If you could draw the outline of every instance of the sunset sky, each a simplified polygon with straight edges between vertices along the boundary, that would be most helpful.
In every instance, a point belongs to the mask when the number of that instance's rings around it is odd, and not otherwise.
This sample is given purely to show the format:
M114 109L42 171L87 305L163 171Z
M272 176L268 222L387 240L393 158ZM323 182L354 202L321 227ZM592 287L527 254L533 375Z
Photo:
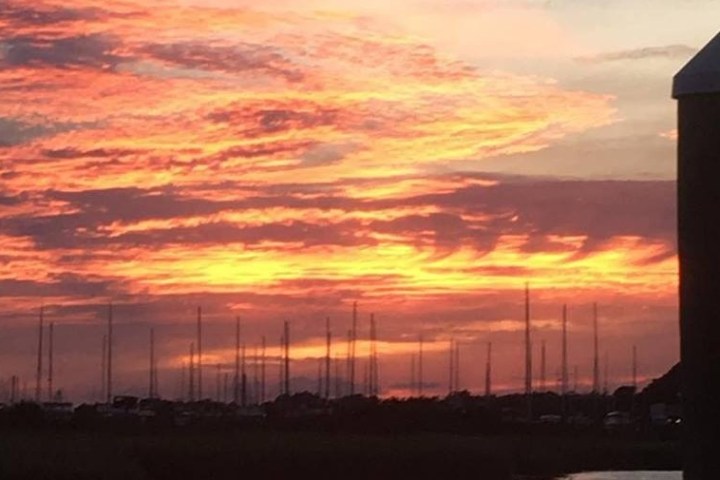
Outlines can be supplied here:
M523 285L530 282L536 367L542 340L547 343L548 383L555 387L559 358L561 304L569 304L571 368L578 365L581 388L590 388L592 303L599 303L602 358L609 357L610 388L630 380L632 344L637 344L642 382L664 372L678 360L677 267L675 232L675 105L670 96L671 76L717 31L720 2L709 0L349 0L0 1L0 402L11 374L34 388L37 315L42 304L56 331L55 383L73 400L95 399L100 387L100 354L107 302L115 303L116 393L143 393L147 383L148 330L154 325L158 342L160 393L173 398L179 394L181 366L193 337L196 306L205 311L206 389L214 392L215 363L232 364L234 319L239 314L250 353L264 334L275 356L283 320L291 321L294 389L314 388L327 315L336 339L332 354L344 357L353 301L358 301L362 339L368 335L370 312L378 318L381 387L384 395L405 395L419 333L426 343L426 392L446 392L450 338L461 344L461 387L482 393L486 342L494 342L494 384L499 392L523 388ZM268 368L269 392L277 391L276 363ZM368 344L359 342L360 372Z

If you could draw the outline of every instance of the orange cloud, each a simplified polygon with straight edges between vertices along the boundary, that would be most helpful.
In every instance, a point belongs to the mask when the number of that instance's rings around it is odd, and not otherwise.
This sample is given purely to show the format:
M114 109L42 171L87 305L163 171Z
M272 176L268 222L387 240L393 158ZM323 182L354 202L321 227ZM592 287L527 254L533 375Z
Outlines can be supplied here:
M224 316L239 313L251 317L249 328L255 338L280 316L300 321L295 354L298 363L321 355L322 343L305 311L342 310L356 297L387 319L380 351L398 378L420 329L428 333L427 353L440 358L450 333L469 343L515 331L512 315L498 312L529 278L549 305L574 295L673 303L677 271L672 222L671 187L661 182L604 182L514 178L459 171L461 165L480 172L485 159L545 149L563 139L616 121L612 96L565 89L550 79L485 70L458 58L406 25L390 25L380 17L352 11L283 12L228 5L223 8L173 2L12 1L0 13L0 181L0 319L11 325L27 325L29 311L43 301L60 323L91 330L103 315L100 305L113 299L132 321L183 327L188 320L184 307L207 302L213 312L209 324L222 327ZM188 349L178 337L168 341L165 368L176 369ZM208 362L226 361L228 345L208 346ZM425 328L405 322L422 311ZM547 313L537 328L551 329ZM503 382L513 383L509 366ZM493 314L482 318L474 306Z

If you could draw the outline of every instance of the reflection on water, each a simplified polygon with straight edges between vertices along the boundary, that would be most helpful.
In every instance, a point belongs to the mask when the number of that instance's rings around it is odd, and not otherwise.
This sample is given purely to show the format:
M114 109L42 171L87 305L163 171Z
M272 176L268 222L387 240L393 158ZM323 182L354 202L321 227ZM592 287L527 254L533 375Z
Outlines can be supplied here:
M682 480L682 472L596 472L594 473L585 473L572 475L566 478L569 480Z

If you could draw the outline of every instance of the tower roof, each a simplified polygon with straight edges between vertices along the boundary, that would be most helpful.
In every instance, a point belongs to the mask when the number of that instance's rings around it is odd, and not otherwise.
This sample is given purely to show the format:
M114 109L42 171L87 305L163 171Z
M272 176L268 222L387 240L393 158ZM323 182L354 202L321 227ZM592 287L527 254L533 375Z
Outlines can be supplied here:
M672 97L677 98L688 95L720 93L720 34L718 34L685 65L674 77Z

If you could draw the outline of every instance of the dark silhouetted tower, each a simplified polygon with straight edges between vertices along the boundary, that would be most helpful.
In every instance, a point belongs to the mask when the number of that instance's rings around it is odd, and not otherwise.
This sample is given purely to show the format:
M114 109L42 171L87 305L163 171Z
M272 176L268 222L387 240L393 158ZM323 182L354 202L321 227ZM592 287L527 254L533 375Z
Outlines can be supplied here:
M678 101L678 241L680 281L680 313L683 425L685 436L685 480L705 480L717 478L720 467L720 401L720 363L718 355L720 351L720 218L718 210L720 199L720 35L718 35L693 58L674 78L673 95Z

